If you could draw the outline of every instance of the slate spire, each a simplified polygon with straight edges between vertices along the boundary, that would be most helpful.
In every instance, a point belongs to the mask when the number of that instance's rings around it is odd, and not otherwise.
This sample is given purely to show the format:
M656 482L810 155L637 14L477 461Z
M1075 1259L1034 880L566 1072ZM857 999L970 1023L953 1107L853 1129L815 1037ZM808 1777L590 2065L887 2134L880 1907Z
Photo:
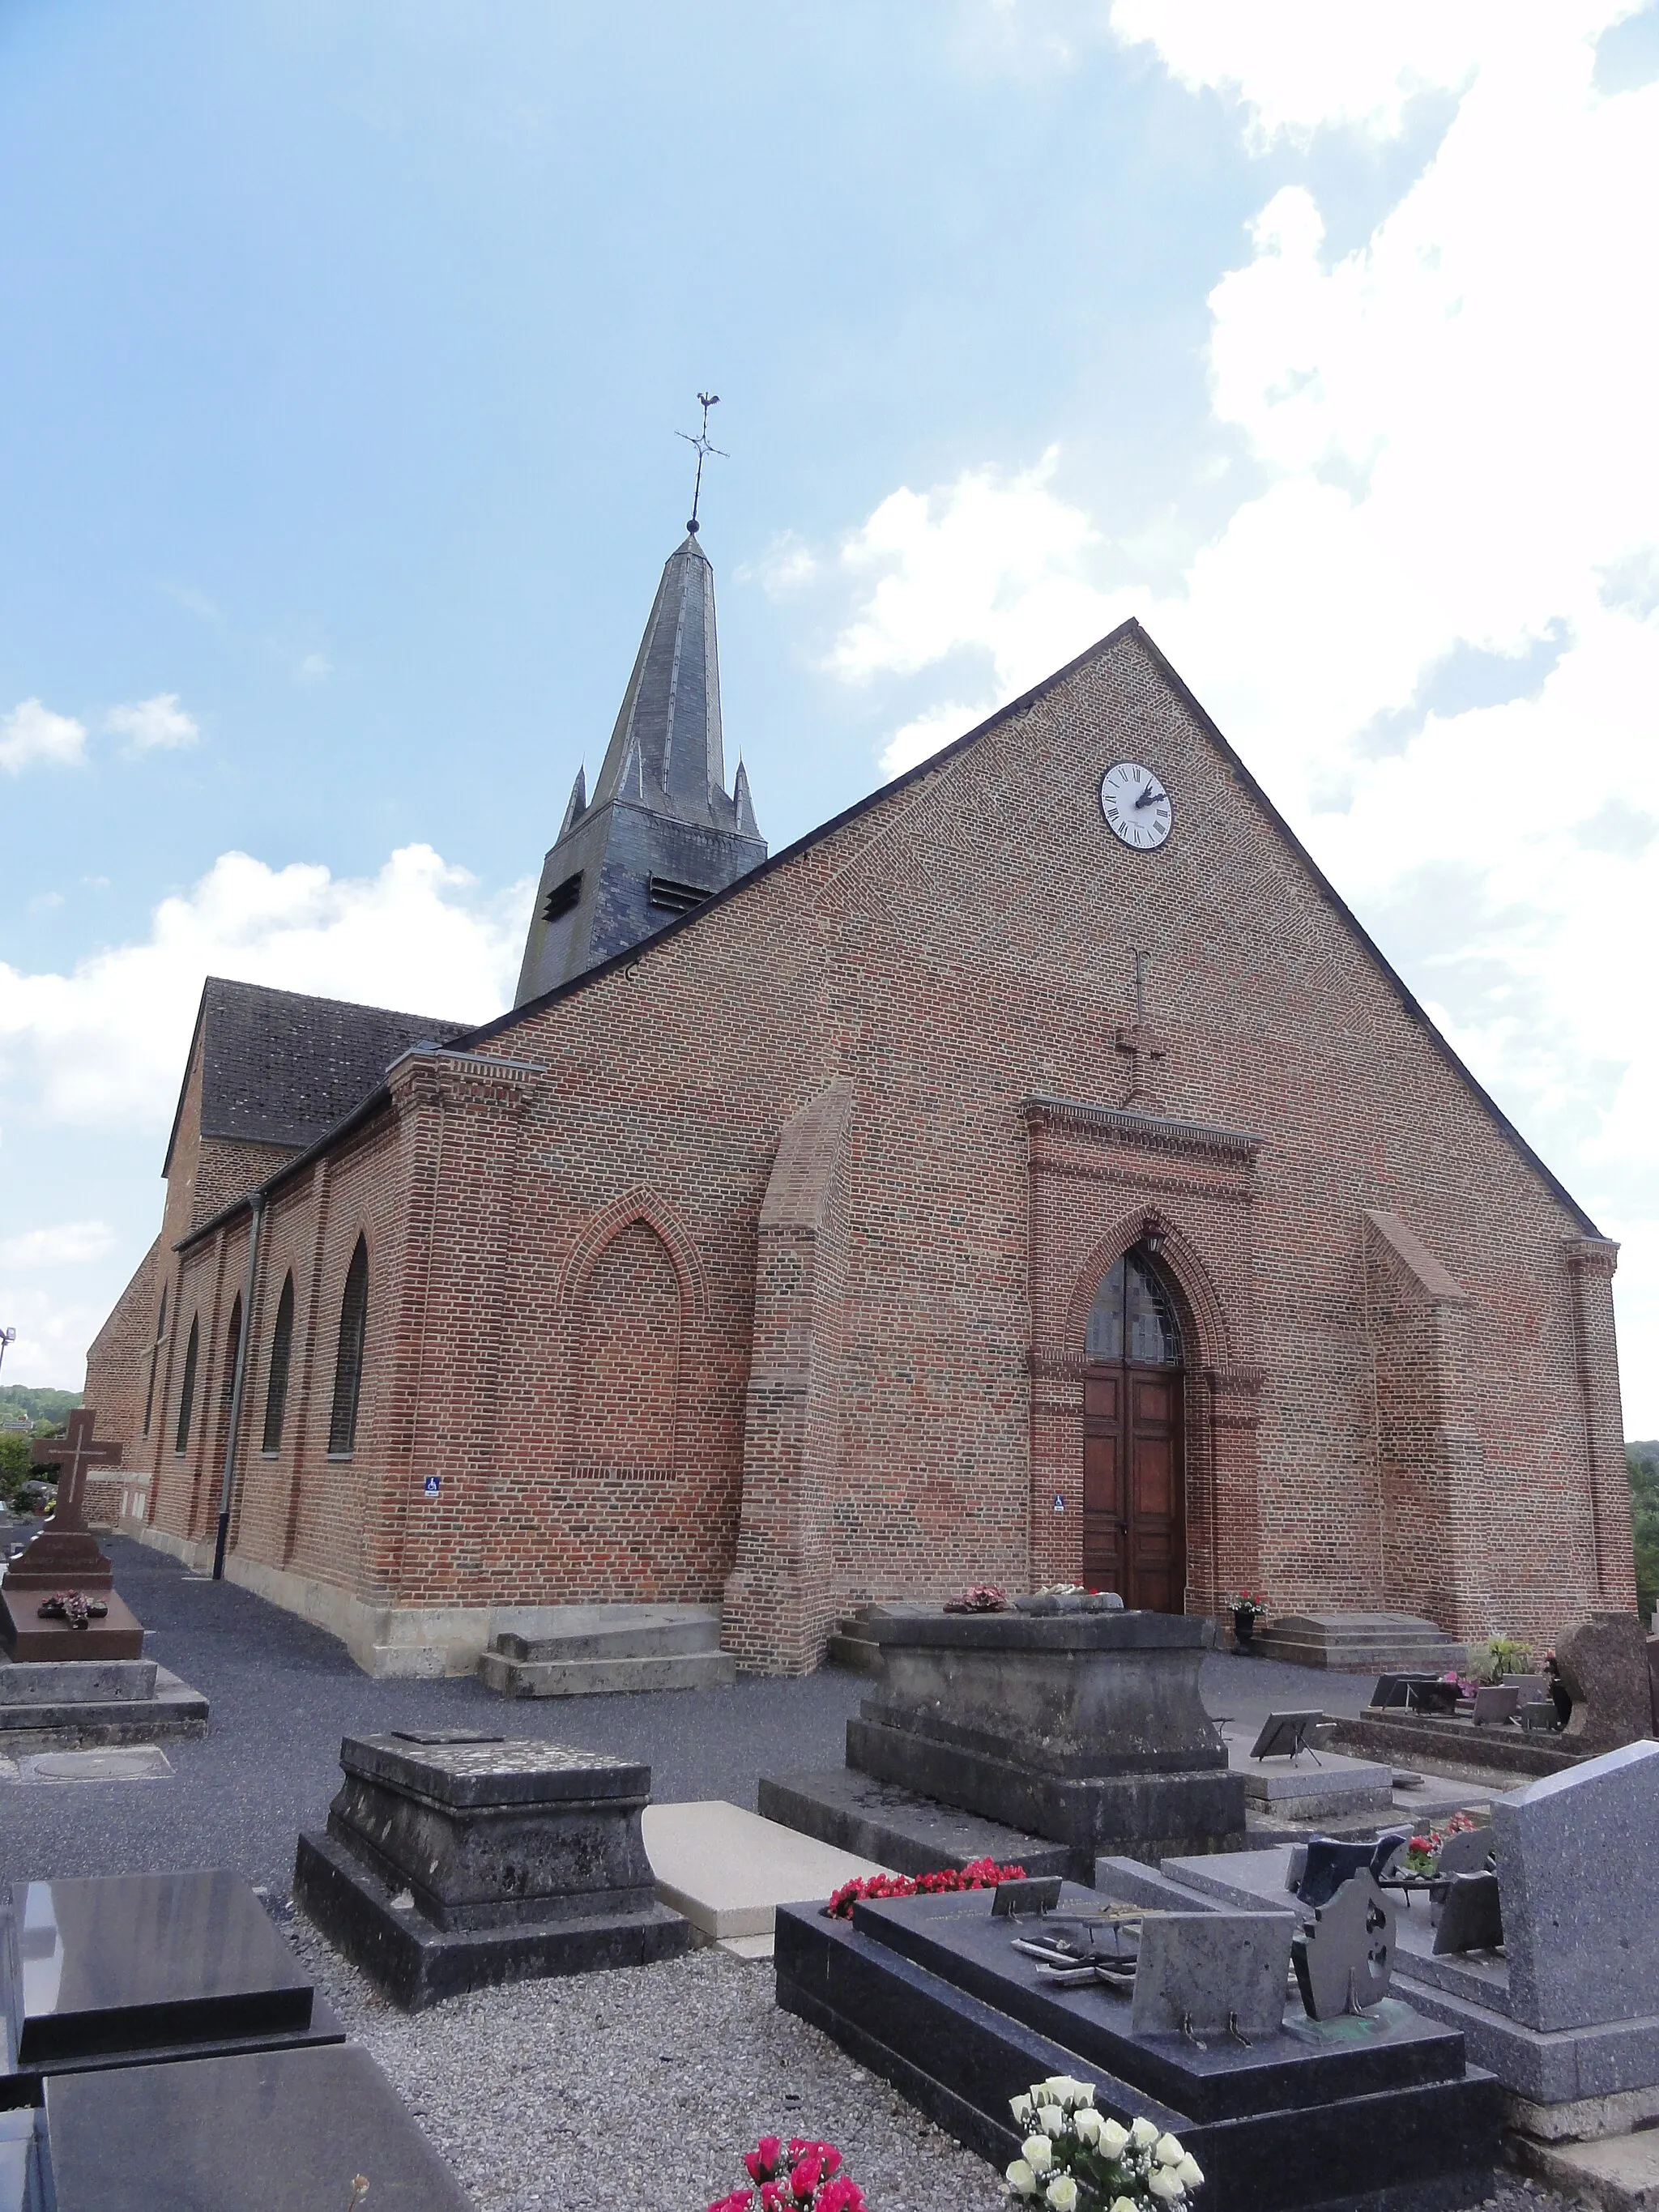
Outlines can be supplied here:
M726 791L713 570L694 533L690 532L665 563L591 800L580 771L558 838L544 860L515 1001L520 1006L648 936L756 866L766 857L742 765L732 793Z

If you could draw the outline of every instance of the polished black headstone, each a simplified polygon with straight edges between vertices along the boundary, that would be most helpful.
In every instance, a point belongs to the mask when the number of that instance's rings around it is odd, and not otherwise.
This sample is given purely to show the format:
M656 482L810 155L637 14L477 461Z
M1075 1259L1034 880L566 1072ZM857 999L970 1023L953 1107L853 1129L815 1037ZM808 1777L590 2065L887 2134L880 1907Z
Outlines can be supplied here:
M368 2212L471 2212L468 2201L365 2048L342 2044L51 2077L46 2087L47 2155L58 2212L342 2212L351 2203L354 2177L368 2179Z
M194 2050L240 2049L270 2040L337 2040L342 2032L246 1881L224 1870L43 1881L12 1886L1 1940L9 2081L65 2066L105 2065Z
M1487 2196L1500 2138L1498 2084L1467 2065L1462 2035L1390 1998L1364 2016L1312 2021L1292 1996L1279 2032L1237 2040L1134 2028L1131 1998L1112 1988L1045 1983L1037 1963L1016 1950L1009 1922L993 1918L988 1897L971 1893L859 1903L850 1926L808 1905L778 1907L775 1954L778 2003L815 2025L978 2154L1005 2164L1018 2149L1007 2100L1056 2072L1094 2081L1099 2109L1126 2123L1140 2113L1178 2134L1204 2166L1215 2202L1240 2212L1441 2212ZM1082 1914L1106 1905L1098 1893L1067 1886L1061 1911Z

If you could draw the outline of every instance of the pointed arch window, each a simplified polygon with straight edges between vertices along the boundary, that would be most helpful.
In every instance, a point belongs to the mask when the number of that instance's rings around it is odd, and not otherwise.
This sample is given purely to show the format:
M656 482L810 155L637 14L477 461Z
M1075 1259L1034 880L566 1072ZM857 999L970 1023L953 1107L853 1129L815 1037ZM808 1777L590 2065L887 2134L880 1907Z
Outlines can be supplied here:
M290 1364L295 1301L291 1271L286 1273L279 1298L270 1350L262 1443L263 1454L271 1457L280 1453Z
M189 1443L199 1347L199 1316L193 1316L189 1332L180 1395L174 1449L178 1455L185 1455Z
M167 1305L167 1287L163 1286L155 1338L150 1355L146 1400L143 1425L143 1435L147 1437L150 1431L160 1350L166 1335Z
M360 1235L349 1267L343 1295L328 1450L330 1457L349 1457L354 1450L365 1344L368 1278L368 1262L365 1239Z
M1124 1255L1103 1279L1089 1318L1085 1353L1090 1361L1180 1367L1183 1363L1181 1334L1172 1300L1150 1255L1138 1249Z
M241 1295L239 1291L234 1297L227 1334L225 1363L222 1383L221 1420L228 1420L234 1389L235 1373L242 1330L243 1313Z

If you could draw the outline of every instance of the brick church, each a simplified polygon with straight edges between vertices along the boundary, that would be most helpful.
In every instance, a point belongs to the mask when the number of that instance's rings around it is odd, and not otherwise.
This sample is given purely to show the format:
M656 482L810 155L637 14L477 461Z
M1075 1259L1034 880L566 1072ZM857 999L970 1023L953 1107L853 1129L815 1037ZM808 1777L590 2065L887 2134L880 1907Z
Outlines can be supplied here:
M208 980L167 1149L162 1229L88 1355L88 1401L123 1449L129 1504L150 1542L205 1562L222 1524L229 1576L337 1634L376 1673L470 1669L500 1608L616 1600L723 1601L723 1641L744 1665L787 1674L814 1668L837 1614L868 1598L1082 1580L1144 1607L1213 1614L1241 1588L1265 1593L1274 1612L1388 1609L1427 1615L1458 1638L1502 1629L1544 1641L1593 1607L1634 1604L1608 1242L1463 1066L1143 629L1131 621L966 737L770 858L741 765L726 789L710 563L691 535L669 557L592 798L580 775L541 877L514 1011L480 1026Z

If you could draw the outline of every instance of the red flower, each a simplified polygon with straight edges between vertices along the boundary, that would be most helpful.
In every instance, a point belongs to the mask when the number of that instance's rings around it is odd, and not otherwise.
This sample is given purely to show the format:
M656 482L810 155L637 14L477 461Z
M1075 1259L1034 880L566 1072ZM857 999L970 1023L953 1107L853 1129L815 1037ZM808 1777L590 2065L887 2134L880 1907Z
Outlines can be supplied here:
M755 2150L745 2155L744 2163L751 2179L757 2183L769 2181L775 2175L780 2163L782 2148L781 2139L775 2135L761 2138Z
M826 2179L836 2174L842 2163L842 2155L837 2148L826 2142L819 2142L815 2148L822 2163L823 2173Z
M803 2205L810 2203L817 2186L821 2174L821 2163L816 2155L809 2153L793 2168L790 2175L790 2189L797 2203Z
M763 2212L791 2212L789 2202L785 2191L774 2181L768 2181L763 2185L761 2194Z
M708 2207L708 2212L749 2212L753 2202L754 2192L750 2191L737 2191Z

